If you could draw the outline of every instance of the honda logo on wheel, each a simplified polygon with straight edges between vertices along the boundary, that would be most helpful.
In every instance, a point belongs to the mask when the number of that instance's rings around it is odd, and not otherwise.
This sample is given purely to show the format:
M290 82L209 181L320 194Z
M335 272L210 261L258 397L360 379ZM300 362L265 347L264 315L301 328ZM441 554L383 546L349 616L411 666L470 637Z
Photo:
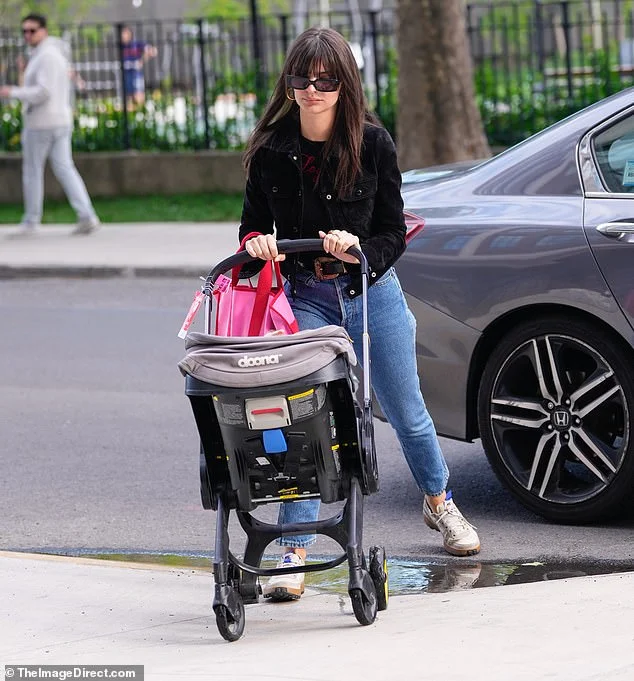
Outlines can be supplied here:
M558 428L568 428L570 421L570 417L568 412L563 410L558 410L553 413L553 417L554 425Z

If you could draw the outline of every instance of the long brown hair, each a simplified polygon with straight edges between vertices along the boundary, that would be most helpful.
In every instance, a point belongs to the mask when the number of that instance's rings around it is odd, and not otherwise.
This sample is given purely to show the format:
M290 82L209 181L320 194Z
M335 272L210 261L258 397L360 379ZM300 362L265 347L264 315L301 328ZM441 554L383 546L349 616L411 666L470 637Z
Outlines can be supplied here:
M368 112L359 72L352 50L341 34L331 28L309 28L299 35L290 47L280 76L264 112L250 137L244 157L244 164L247 172L256 153L271 137L275 129L275 124L286 118L296 116L298 112L298 106L295 101L287 99L286 74L308 76L320 67L331 76L340 80L339 96L332 133L324 148L324 157L336 156L338 160L335 175L336 192L341 196L349 192L361 167L361 151L365 121L377 123L376 119Z

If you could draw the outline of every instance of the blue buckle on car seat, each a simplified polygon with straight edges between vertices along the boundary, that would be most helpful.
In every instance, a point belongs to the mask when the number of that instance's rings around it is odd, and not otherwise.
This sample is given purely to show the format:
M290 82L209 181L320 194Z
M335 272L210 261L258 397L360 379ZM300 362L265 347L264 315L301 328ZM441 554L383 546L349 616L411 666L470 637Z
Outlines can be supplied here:
M282 429L275 429L273 430L264 430L262 434L263 436L263 441L264 449L267 454L273 454L286 452L288 448Z

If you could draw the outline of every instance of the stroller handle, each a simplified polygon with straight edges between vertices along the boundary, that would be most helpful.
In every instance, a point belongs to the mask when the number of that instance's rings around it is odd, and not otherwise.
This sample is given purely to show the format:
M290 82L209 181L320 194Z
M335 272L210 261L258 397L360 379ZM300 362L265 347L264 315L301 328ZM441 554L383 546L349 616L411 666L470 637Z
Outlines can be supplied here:
M212 288L218 277L225 272L233 268L258 259L259 258L251 256L246 250L244 250L232 255L218 263L208 274L205 281L206 287ZM287 254L305 252L323 251L323 239L286 239L277 241L278 252L281 254ZM369 275L367 259L360 248L354 246L349 248L346 252L358 259L361 267L361 273L364 278Z
M370 342L368 328L368 304L369 270L367 259L359 247L353 246L345 251L359 260L361 270L362 288L361 292L362 308L362 345L364 420L365 426L361 434L364 450L369 440L368 435L364 432L366 428L371 428L372 418L370 367ZM218 263L209 273L202 288L206 298L206 333L210 333L211 308L210 299L216 281L220 275L237 266L260 259L252 256L245 250L232 255ZM320 251L324 252L322 239L287 239L277 241L278 253L283 254Z

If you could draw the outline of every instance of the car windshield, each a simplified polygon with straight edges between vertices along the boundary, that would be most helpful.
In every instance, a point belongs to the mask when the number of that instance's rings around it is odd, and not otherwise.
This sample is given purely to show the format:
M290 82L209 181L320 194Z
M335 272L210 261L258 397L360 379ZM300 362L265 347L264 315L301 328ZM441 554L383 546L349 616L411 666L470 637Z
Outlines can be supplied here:
M407 171L402 174L402 182L404 185L408 184L419 183L435 179L441 177L466 172L480 165L486 161L480 160L469 160L441 166L435 166Z

